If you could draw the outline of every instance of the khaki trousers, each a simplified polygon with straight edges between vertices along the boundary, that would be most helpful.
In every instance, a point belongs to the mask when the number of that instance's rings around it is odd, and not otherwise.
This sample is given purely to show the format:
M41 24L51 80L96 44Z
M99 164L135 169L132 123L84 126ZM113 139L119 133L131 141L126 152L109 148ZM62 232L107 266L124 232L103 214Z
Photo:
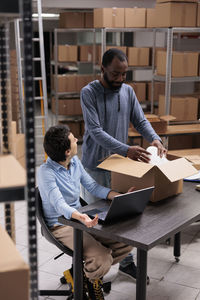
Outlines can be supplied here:
M84 271L87 278L91 281L103 277L110 269L111 265L119 262L128 255L128 253L132 250L132 246L129 246L119 242L116 242L110 239L95 236L83 231L83 249ZM53 235L65 245L73 250L73 228L69 226L57 226L52 228L51 229Z

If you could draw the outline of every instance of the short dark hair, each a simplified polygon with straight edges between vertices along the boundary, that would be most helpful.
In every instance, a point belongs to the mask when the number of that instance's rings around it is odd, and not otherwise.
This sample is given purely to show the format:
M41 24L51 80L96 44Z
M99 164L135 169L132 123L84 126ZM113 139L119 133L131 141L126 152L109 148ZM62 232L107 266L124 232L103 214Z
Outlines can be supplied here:
M53 126L49 128L45 135L43 144L46 154L53 160L57 162L64 161L66 160L66 156L65 154L66 150L70 149L71 144L69 138L70 130L68 126L66 125L56 125L58 126Z
M105 52L102 59L102 64L105 68L106 67L111 64L113 59L115 58L113 57L117 57L120 61L125 61L125 59L128 63L128 59L125 53L119 49L115 48L111 48Z

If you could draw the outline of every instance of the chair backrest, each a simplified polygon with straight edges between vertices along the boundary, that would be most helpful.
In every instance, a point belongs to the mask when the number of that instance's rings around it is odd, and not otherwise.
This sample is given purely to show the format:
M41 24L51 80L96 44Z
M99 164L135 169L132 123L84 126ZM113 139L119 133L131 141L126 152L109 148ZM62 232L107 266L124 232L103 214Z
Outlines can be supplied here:
M60 241L56 239L47 225L45 221L45 218L42 205L42 200L38 189L37 187L35 192L36 206L36 214L41 226L41 231L43 236L50 242L56 246L63 252L71 256L73 256L73 251L69 248L61 243Z

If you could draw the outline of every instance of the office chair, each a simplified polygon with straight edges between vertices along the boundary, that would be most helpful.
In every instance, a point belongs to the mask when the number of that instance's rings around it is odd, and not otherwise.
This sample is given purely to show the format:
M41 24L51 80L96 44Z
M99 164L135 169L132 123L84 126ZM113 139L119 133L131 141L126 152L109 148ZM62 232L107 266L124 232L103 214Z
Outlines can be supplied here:
M36 202L36 214L41 226L41 232L44 237L51 243L58 247L62 252L63 253L54 258L55 260L63 254L66 254L72 257L73 257L73 251L69 248L64 245L58 240L56 239L46 224L43 210L41 197L38 188L36 188L35 196ZM40 289L39 294L43 296L68 296L68 300L74 299L73 298L73 286L68 290L41 290ZM66 283L64 275L60 280L62 284L63 283Z
M44 237L51 243L58 247L62 252L62 253L54 258L55 259L59 258L61 255L66 254L72 257L73 257L73 252L71 249L64 245L58 240L57 240L48 227L45 221L45 219L42 205L42 201L38 188L36 188L35 196L36 202L36 214L41 226L41 232ZM61 291L55 290L41 290L39 291L40 295L47 296L54 296L52 295L61 296L65 295L70 296L66 299L70 300L73 299L73 282L72 282L70 290L59 290ZM67 277L68 279L69 270L67 270L63 272L65 276L64 276L60 278L60 282L63 284L71 282L70 280L66 280ZM111 288L111 282L104 282L103 285L103 291L108 294L110 292ZM88 204L81 198L80 199L81 205L84 206Z

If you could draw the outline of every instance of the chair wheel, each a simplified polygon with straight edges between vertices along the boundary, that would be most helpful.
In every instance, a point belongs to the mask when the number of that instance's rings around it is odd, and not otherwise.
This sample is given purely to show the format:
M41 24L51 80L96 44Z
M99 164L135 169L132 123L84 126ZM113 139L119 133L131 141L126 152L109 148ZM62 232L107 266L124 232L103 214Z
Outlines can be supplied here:
M67 282L64 276L63 275L60 279L61 284L66 284Z
M179 257L175 257L175 261L178 263L180 260L180 258Z

